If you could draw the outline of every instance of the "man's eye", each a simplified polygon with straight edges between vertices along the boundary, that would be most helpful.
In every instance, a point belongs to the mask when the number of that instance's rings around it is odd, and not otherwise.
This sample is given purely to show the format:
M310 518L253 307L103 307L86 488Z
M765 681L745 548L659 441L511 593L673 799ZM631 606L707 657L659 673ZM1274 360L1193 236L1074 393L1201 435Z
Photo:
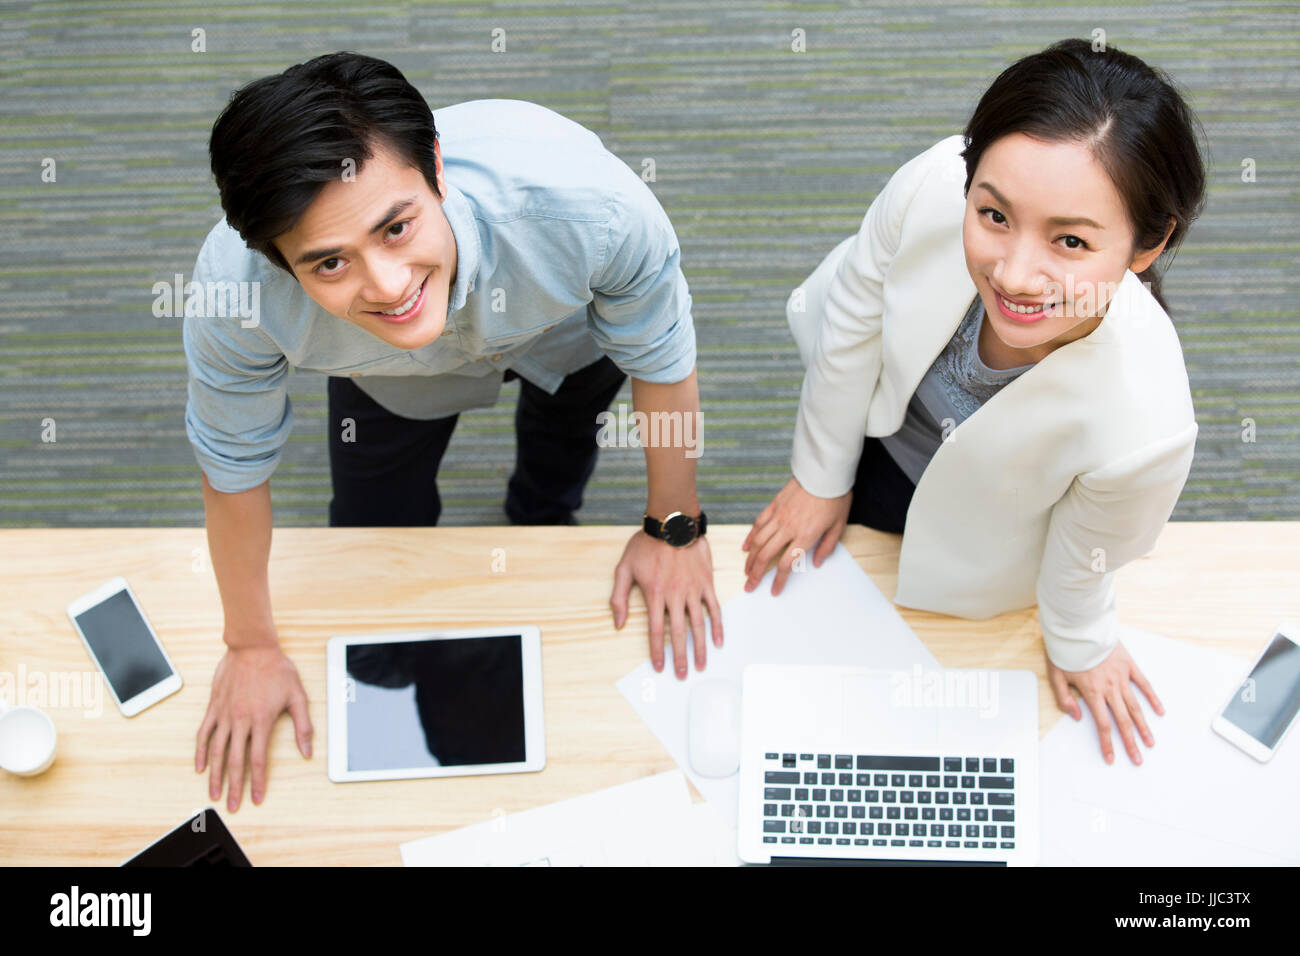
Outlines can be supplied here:
M399 227L404 227L409 225L410 220L405 220L400 222L394 223L389 227L390 234L396 239L406 231L405 228L403 228L403 233L393 234L390 231Z
M323 275L337 270L335 268L326 268L328 263L338 263L340 260L336 257L324 260L315 268L318 273Z

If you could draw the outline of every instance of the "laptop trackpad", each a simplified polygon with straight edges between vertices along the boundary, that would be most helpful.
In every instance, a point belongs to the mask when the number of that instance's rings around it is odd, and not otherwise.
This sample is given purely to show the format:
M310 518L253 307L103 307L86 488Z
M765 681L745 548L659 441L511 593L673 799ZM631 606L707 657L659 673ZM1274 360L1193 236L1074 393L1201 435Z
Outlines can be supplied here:
M919 706L922 702L911 699L908 672L899 672L896 676L890 673L845 675L843 687L844 716L843 731L846 741L861 741L872 750L882 752L907 752L910 748L934 749L939 746L939 712L933 707Z

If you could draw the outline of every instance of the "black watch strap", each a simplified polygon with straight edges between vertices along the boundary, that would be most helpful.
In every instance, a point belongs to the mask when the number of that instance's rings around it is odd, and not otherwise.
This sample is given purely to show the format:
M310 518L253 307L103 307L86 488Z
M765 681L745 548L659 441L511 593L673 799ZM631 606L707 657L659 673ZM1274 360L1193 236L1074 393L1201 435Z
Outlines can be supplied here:
M699 537L703 537L707 529L707 518L703 512L693 518L679 512L675 512L661 521L648 515L644 516L643 529L649 536L665 541L675 547L686 547Z

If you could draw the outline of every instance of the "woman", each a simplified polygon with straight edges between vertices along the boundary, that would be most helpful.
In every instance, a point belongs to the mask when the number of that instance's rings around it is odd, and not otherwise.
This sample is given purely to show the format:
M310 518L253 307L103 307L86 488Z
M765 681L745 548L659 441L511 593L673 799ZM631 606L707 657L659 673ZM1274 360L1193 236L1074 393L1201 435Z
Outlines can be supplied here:
M1197 431L1185 366L1160 288L1159 257L1176 249L1204 205L1205 175L1191 112L1167 78L1115 48L1096 53L1085 40L1066 40L1011 65L983 95L963 135L949 137L898 169L868 209L859 233L841 243L791 296L786 311L807 368L795 432L791 479L759 516L744 543L749 591L776 560L775 595L796 561L812 550L819 566L850 521L902 535L897 605L980 619L1037 603L1053 690L1062 709L1081 720L1070 686L1077 688L1096 720L1106 761L1113 762L1109 708L1132 761L1141 763L1133 728L1154 745L1130 681L1163 713L1153 689L1117 640L1114 570L1151 550L1188 477Z

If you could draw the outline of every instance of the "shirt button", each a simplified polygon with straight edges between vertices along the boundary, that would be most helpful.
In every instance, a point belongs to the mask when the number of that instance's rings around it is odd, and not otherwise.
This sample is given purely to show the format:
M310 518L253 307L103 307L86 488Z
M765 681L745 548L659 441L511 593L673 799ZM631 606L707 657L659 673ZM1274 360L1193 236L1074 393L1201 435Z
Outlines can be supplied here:
M444 337L451 334L453 330L450 328L445 328L441 334L440 332L440 337Z
M493 355L491 360L495 362L500 361L502 357L502 353L498 353Z
M359 377L362 373L357 372L348 373L350 377Z
M543 331L546 332L546 331L550 331L554 326L546 326Z

